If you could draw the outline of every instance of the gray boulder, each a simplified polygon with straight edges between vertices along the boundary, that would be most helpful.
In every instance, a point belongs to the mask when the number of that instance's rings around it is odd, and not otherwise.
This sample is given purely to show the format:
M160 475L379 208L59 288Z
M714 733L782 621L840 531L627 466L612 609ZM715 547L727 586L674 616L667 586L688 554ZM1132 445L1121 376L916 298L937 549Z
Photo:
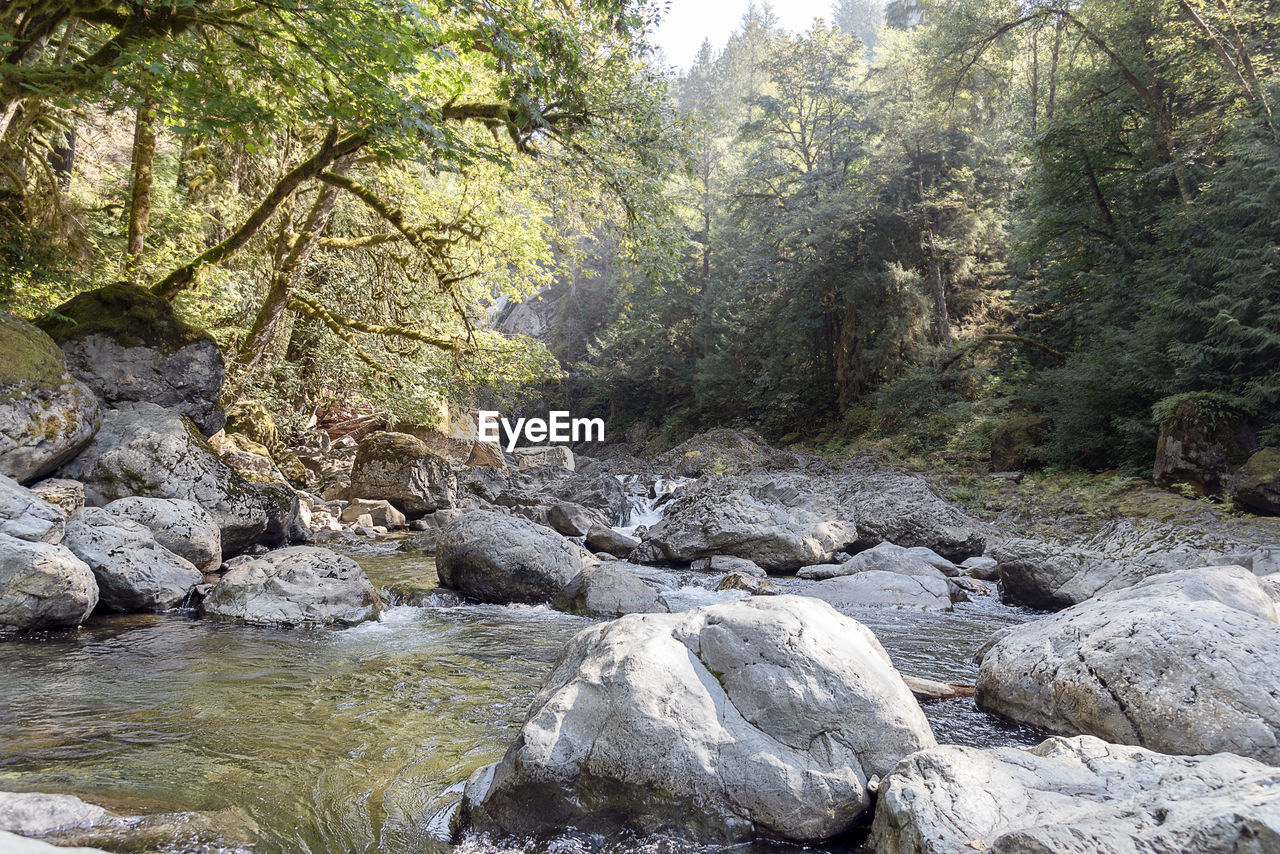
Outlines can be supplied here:
M205 614L260 625L294 626L339 624L350 625L377 618L381 610L379 596L364 572L353 559L322 548L300 546L280 549L260 556L243 556L227 561L227 571L204 602Z
M715 555L708 558L704 558L694 561L691 565L691 569L698 571L720 573L736 573L741 575L763 577L767 575L766 571L753 561L743 558L726 555Z
M949 566L954 570L955 566L926 548L905 548L889 542L884 542L858 553L845 562L836 564L824 564L803 568L796 573L800 578L819 579L830 578L870 571L888 572L914 576L946 577L940 565Z
M1144 578L1167 570L1135 559L1114 558L1097 551L1076 547L1054 546L1025 539L1011 539L994 548L993 555L997 559L1001 593L1006 602L1046 610L1058 610L1087 600L1102 593L1131 586Z
M345 494L350 498L386 499L408 516L413 517L456 506L457 481L447 461L429 449L425 443L412 435L390 432L377 432L360 442L350 474L350 484Z
M1100 854L1104 852L1159 852L1163 854L1258 854L1280 850L1280 770L1229 754L1200 757L1164 756L1141 748L1112 745L1092 737L1051 738L1032 749L938 746L907 756L882 783L872 831L876 854L954 854L967 851L987 851L996 854Z
M661 592L663 586L645 575L646 568L620 561L609 561L586 567L560 592L552 603L557 610L583 615L616 617L634 613L667 613L670 609Z
M820 599L841 611L862 606L884 605L941 610L953 606L947 581L943 575L908 575L880 570L867 570L859 573L787 586L788 591Z
M511 512L539 523L553 526L549 513L555 505L565 503L575 505L599 516L595 521L608 526L625 524L631 506L624 488L617 478L603 471L575 472L561 467L543 466L523 469L511 468L469 467L458 472L459 504L474 509L508 508Z
M518 737L499 764L479 770L467 784L459 825L502 835L526 836L573 827L588 833L663 833L702 843L733 843L761 836L798 841L822 840L847 830L870 805L869 778L886 774L903 756L935 743L927 720L877 639L863 626L811 598L781 596L743 599L675 614L632 615L582 631L570 643L536 699Z
M298 498L285 484L251 484L215 454L191 422L175 412L147 403L131 403L106 413L101 427L88 447L63 470L63 475L84 482L87 503L97 507L130 495L189 500L208 510L220 526L223 556L235 555L254 544L274 546L296 539L300 525Z
M1113 742L1136 745L1167 753L1203 754L1227 751L1280 765L1280 678L1274 664L1280 657L1280 630L1276 589L1240 567L1212 567L1153 576L1128 589L1113 592L1003 634L983 656L976 685L976 701L983 709L1063 735L1091 734Z
M999 563L995 558L986 556L978 556L967 559L960 564L961 568L969 573L972 577L986 581L997 581L999 576Z
M887 541L905 547L924 547L951 561L960 561L983 553L986 540L981 524L934 494L923 480L913 475L883 472L866 473L847 470L831 478L828 488L841 504L845 517L855 524L859 533L858 547L866 548Z
M221 532L215 518L194 502L178 499L132 496L111 501L104 509L118 517L134 521L148 528L159 545L187 560L203 573L216 571L222 563Z
M226 368L218 345L208 333L182 321L169 302L138 286L120 283L78 294L40 324L62 347L70 371L91 388L110 408L133 402L147 402L179 412L189 418L206 437L222 429L226 419L218 403Z
M169 609L181 605L195 587L203 582L203 574L190 562L159 545L149 529L143 525L100 508L83 508L68 521L64 543L75 555L89 565L97 581L100 603L107 609L126 612Z
M436 543L436 564L441 585L478 601L496 603L546 603L555 599L584 568L584 551L552 530L524 519L487 511L473 511L459 517L450 523Z
M341 521L349 523L356 523L361 516L368 515L372 524L390 529L402 529L407 527L406 517L389 502L385 500L355 499L341 510L340 517Z
M569 502L559 502L549 507L545 515L546 523L557 532L570 537L585 537L592 527L602 526L602 520L586 508L575 503Z
M0 792L0 830L31 836L44 836L57 831L90 824L109 816L103 807L88 803L75 796L63 794Z
M97 604L99 595L97 583L89 566L64 546L16 538L0 531L0 631L22 631L78 625L88 618Z
M44 331L0 311L0 352L5 356L0 362L0 475L25 482L51 471L73 456L89 441L97 427L100 404L91 390L68 373L62 353Z
M639 545L639 541L627 535L620 533L605 525L596 523L589 528L586 534L586 546L594 552L604 552L620 558L627 558Z
M0 533L23 540L56 544L62 541L65 525L65 517L58 507L42 499L7 476L0 475Z
M668 503L663 519L647 531L633 559L639 562L687 564L700 558L724 555L747 558L768 571L783 571L831 561L833 554L858 540L858 532L852 522L843 521L841 512L820 496L804 491L802 478L767 480L756 477L732 478L707 477Z

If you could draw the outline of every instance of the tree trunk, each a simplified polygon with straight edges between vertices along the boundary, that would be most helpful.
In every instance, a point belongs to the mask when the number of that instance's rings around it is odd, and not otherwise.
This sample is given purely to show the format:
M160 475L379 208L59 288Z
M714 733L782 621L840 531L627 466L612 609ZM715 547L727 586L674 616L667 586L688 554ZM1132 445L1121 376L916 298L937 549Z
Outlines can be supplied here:
M132 176L131 197L127 223L127 235L124 265L126 276L131 280L135 280L145 245L145 240L151 209L151 195L153 179L153 166L156 149L155 123L156 105L152 99L146 99L137 110L132 151Z
M329 183L322 183L318 187L316 196L303 226L294 239L292 246L274 271L268 291L250 328L237 353L233 379L228 385L227 399L231 403L239 396L248 378L258 366L278 333L304 267L327 224L336 202L339 187ZM351 164L349 158L342 158L332 170L337 174L344 174Z

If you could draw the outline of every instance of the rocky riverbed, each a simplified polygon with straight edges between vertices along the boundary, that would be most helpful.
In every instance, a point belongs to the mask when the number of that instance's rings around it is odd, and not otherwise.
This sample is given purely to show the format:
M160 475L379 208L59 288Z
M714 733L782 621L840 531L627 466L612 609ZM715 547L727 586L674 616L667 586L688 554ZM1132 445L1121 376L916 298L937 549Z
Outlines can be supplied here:
M924 479L873 459L833 460L771 448L747 434L714 430L656 457L627 445L500 451L466 431L377 432L338 440L319 430L287 448L259 406L219 407L222 365L206 337L151 305L153 328L119 341L99 326L45 333L4 317L0 343L21 356L0 400L0 796L0 833L112 851L556 850L785 845L901 851L1280 851L1280 685L1274 666L1280 651L1280 546L1262 525L1181 526L1122 518L1089 532L980 519L938 495Z

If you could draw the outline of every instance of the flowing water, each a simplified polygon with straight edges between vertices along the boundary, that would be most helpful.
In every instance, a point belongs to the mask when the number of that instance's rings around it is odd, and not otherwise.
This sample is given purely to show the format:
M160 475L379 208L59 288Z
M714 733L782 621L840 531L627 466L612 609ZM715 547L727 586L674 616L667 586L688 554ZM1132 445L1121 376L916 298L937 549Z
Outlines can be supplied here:
M432 559L409 553L380 554L373 549L355 555L392 604L381 621L341 630L280 630L227 624L175 614L96 618L83 629L0 643L0 790L71 792L125 814L220 811L213 821L217 844L203 848L173 842L169 850L288 852L433 852L446 850L447 817L469 772L499 758L516 733L534 694L567 640L591 621L538 607L471 606L438 589ZM995 630L1030 618L991 599L961 605L947 613L878 608L854 614L874 630L904 672L943 680L973 681L972 654ZM940 741L984 746L1034 743L1037 734L1001 724L965 700L925 706ZM694 605L724 597L694 583L684 588L682 604Z

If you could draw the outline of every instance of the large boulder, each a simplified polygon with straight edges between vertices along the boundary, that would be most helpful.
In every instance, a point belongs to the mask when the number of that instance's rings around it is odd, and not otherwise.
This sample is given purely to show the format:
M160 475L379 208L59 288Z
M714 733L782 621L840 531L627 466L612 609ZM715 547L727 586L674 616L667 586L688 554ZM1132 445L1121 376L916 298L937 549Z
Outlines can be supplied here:
M1051 738L1033 749L1001 748L990 750L947 745L923 750L904 759L882 783L872 831L876 854L949 854L981 850L998 854L1100 854L1104 852L1148 852L1164 854L1235 854L1280 851L1280 770L1228 754L1202 757L1164 756L1141 748L1112 745L1092 737Z
M1059 610L1087 600L1102 593L1129 587L1147 577L1163 572L1167 569L1135 559L1115 558L1094 550L1076 547L1056 546L1026 539L1009 539L995 548L992 553L998 563L998 574L1002 596L1006 602L1044 610Z
M742 478L705 477L696 488L687 489L667 505L663 519L649 529L632 559L645 563L689 564L696 559L722 555L746 558L767 570L784 571L831 561L835 553L858 541L858 531L852 522L844 520L841 511L821 497L805 490L803 479L769 479L754 476Z
M1230 486L1233 466L1244 463L1257 445L1256 436L1237 414L1224 411L1222 404L1204 397L1190 396L1177 402L1162 420L1153 470L1153 482L1160 487L1188 487L1200 495L1220 495Z
M635 613L666 613L671 609L662 594L664 586L661 579L647 575L654 570L620 561L606 561L602 563L588 565L564 588L552 602L552 606L558 610L582 615L615 617Z
M199 505L191 501L140 496L131 496L110 502L105 509L118 517L131 520L148 528L159 545L189 561L201 572L217 571L222 562L221 532L216 519Z
M98 602L98 587L90 567L64 546L16 538L0 531L0 631L22 631L78 625L88 618Z
M44 500L8 477L0 475L0 533L28 541L56 544L62 542L65 526L65 517L58 506Z
M430 450L424 442L410 435L391 432L377 432L360 442L351 471L350 485L347 491L348 498L386 499L407 515L413 517L456 506L457 481L447 461Z
M75 455L91 438L97 427L100 403L90 389L68 373L62 352L48 336L37 328L0 311L0 351L4 356L0 363L0 474L25 482L51 471Z
M1274 663L1280 659L1280 591L1241 567L1212 567L1155 575L1127 589L1112 592L1004 634L983 654L976 686L976 701L981 708L1061 735L1090 734L1115 742L1177 754L1235 753L1280 765L1280 678Z
M884 542L858 553L842 563L818 565L801 569L797 574L801 578L818 579L836 577L870 571L890 572L904 575L940 577L947 575L941 567L946 566L954 570L954 565L927 549L919 548L908 549L888 542Z
M596 522L588 528L585 538L587 547L596 552L602 552L622 558L629 556L639 545L639 541L608 526Z
M144 401L178 411L192 420L206 437L222 428L226 420L218 401L226 369L219 347L210 334L187 323L178 316L170 303L143 288L123 282L78 294L39 323L63 349L70 372L87 384L108 406Z
M76 512L68 522L64 543L78 557L89 565L97 581L101 606L111 610L129 612L147 610L163 610L179 606L203 580L203 574L190 562L158 544L149 528L137 522L116 515L106 509L87 507Z
M887 541L907 548L924 547L951 561L960 561L984 553L986 538L981 524L934 493L924 481L913 475L881 471L869 472L847 470L829 479L826 489L837 498L844 510L844 517L855 523L859 534L858 548L867 548Z
M108 817L108 812L103 807L88 803L75 796L63 794L39 793L0 792L0 830L33 836L44 836L58 831L94 823ZM0 850L7 850L0 845Z
M816 841L844 832L870 807L869 778L887 774L904 755L935 744L927 719L875 636L865 627L811 598L783 596L744 599L674 614L632 615L584 630L572 640L537 697L517 739L500 762L475 773L467 785L459 824L502 835L527 836L571 827L589 833L661 833L703 843L734 843L762 836L795 841Z
M546 603L555 599L584 568L584 551L550 529L524 519L487 511L472 511L453 520L436 542L436 566L441 585L478 601L496 603Z
M62 471L64 475L85 483L87 503L98 507L118 499L136 495L189 500L206 509L219 524L223 557L234 555L255 544L275 546L298 538L298 498L285 484L251 484L214 453L198 430L182 415L149 403L131 403L106 413L102 426L88 447Z
M790 585L787 589L800 594L820 599L843 611L865 606L878 606L887 605L938 610L950 608L952 604L947 579L939 573L932 575L913 575L874 569L857 573Z
M377 618L381 608L379 596L364 572L354 560L326 549L306 546L299 546L272 551L260 556L244 556L227 561L225 574L204 602L205 614L254 624L291 626L336 624L349 625Z
M1280 516L1280 448L1267 447L1255 452L1236 473L1230 489L1231 497L1239 504L1255 512Z

